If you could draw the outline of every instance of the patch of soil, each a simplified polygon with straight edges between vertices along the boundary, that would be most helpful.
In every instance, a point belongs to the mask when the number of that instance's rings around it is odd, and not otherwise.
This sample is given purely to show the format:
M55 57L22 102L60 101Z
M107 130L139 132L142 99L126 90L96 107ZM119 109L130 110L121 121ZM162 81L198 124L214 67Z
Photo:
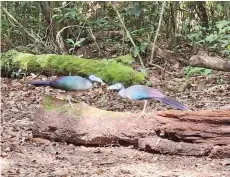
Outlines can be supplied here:
M115 147L110 144L106 147L90 147L76 146L62 142L52 142L48 140L37 138L33 138L31 128L33 124L31 118L43 95L46 94L65 99L68 93L59 90L55 90L48 88L37 88L27 85L28 82L35 79L30 76L22 79L15 79L1 78L1 91L2 95L1 100L1 158L2 176L9 176L85 176L122 176L126 177L137 176L170 176L190 177L217 176L230 176L230 159L217 159L190 157L162 155L149 153L137 150L132 147ZM187 81L179 75L176 78L170 75L159 75L158 71L153 70L151 73L150 81L154 87L162 89L165 94L178 100L184 103L192 110L205 109L216 109L230 103L230 94L229 79L225 73L218 72L206 77L193 77L189 79L188 83L182 91L181 86ZM95 86L93 90L89 92L77 93L70 93L74 101L85 102L92 106L107 110L140 112L143 107L143 102L141 104L122 99L114 92L107 91L106 87ZM170 109L170 107L155 101L150 101L146 111L153 109L158 110ZM224 82L217 81L220 75ZM179 73L179 68L171 72ZM36 79L44 78L46 76L40 76Z

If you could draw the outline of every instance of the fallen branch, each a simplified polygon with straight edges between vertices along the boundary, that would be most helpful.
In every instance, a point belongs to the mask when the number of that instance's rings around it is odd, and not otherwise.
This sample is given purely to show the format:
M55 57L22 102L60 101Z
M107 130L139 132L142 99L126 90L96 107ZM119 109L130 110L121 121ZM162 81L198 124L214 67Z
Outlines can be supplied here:
M201 55L197 54L199 55L195 55L191 57L189 61L191 66L201 67L205 68L209 68L214 70L225 71L230 72L230 61L228 61L218 57L211 57L207 55Z
M206 110L194 112L192 111L173 111L155 112L147 113L144 118L136 119L140 115L128 112L114 112L102 110L83 104L74 104L74 109L71 108L66 101L57 100L49 97L45 97L41 106L36 111L34 118L33 136L48 139L70 143L77 145L96 146L112 144L115 141L122 145L132 145L141 150L145 150L149 152L166 154L196 156L208 156L218 158L230 158L230 110Z
M169 56L173 54L172 53L170 50L162 49L161 49L157 46L155 46L155 55L164 59L165 60L169 61L171 63L175 63L176 61L182 63L183 63L186 65L194 66L195 67L199 67L208 68L219 71L223 71L230 72L230 61L225 60L219 57L212 57L207 55L209 54L199 52L197 55L194 55L190 57L189 61L179 57L177 58L173 58ZM157 66L155 67L162 69L161 67ZM152 65L151 63L150 65Z

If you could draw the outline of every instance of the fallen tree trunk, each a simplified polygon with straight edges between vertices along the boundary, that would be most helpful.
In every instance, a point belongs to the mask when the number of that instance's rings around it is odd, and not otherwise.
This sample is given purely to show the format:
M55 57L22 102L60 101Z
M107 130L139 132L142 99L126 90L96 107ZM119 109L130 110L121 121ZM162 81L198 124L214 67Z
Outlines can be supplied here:
M219 71L223 71L230 72L230 61L223 59L219 57L212 57L207 55L209 54L200 51L197 55L194 55L190 57L189 61L179 57L169 57L171 56L173 52L169 50L159 48L157 45L155 48L155 55L164 59L168 61L173 64L177 63L175 62L180 62L185 64L186 65L190 65L190 66L207 68Z
M4 71L5 72L10 74L14 71L29 72L38 73L48 75L69 75L71 72L71 75L89 76L89 75L93 74L103 79L107 83L116 83L120 82L126 85L131 85L140 83L145 80L145 73L135 71L130 65L133 59L130 55L122 56L113 59L103 60L86 59L80 58L76 56L70 55L61 55L51 54L37 55L26 53L22 53L12 50L7 52L2 55L1 69L2 75Z
M209 56L206 54L197 54L199 55L195 55L190 58L189 63L192 66L207 68L214 69L212 70L225 71L230 72L230 61L224 60L221 58L217 57L213 57Z
M74 104L74 109L69 106L66 101L62 101L49 97L45 97L42 104L36 111L34 118L33 136L58 141L62 141L78 145L94 146L107 145L117 142L120 145L132 145L136 148L150 152L176 155L201 156L208 156L218 158L230 158L230 110L206 110L194 112L192 111L179 111L173 110L160 112L162 111L147 113L143 118L137 119L139 114L127 112L114 112L102 110L83 104Z

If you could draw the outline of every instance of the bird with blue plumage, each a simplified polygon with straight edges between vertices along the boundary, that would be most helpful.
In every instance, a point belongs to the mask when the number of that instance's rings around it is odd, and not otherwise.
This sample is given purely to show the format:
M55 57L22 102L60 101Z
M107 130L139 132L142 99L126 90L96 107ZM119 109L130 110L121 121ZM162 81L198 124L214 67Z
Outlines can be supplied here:
M121 97L130 99L131 100L144 100L145 103L144 106L142 113L140 117L141 117L144 115L147 104L147 100L152 99L154 99L169 105L177 109L184 110L188 110L188 108L182 103L168 97L167 97L161 92L157 89L153 89L153 88L142 85L134 85L127 88L126 89L122 83L118 83L113 85L112 85L107 88L109 90L116 90L120 91L118 93Z
M63 76L57 79L53 80L37 81L33 81L28 84L30 84L36 87L43 87L50 86L51 88L63 90L68 91L84 91L88 90L93 87L93 82L100 82L101 84L105 84L104 83L101 78L97 77L93 75L91 75L90 74L89 79L84 78L80 76ZM68 100L71 106L73 107L69 97L68 96Z

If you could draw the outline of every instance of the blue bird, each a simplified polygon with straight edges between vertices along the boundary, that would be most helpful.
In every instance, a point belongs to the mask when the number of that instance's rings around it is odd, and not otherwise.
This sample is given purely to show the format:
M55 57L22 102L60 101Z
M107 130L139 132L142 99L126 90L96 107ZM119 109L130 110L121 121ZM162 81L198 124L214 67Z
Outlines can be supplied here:
M93 75L89 75L89 80L79 76L63 76L57 79L53 80L37 81L33 81L28 84L30 84L36 87L43 87L50 86L51 88L64 90L67 91L84 91L89 89L93 86L92 82L98 82L102 84L103 85L104 83L100 78ZM68 96L68 100L71 106L73 107L69 97Z
M125 89L125 88L122 83L119 83L112 85L107 88L109 90L116 90L120 91L118 93L121 97L126 98L133 100L144 100L145 102L141 117L142 117L145 112L145 111L147 104L147 100L150 99L154 99L159 101L170 105L175 108L182 110L188 110L188 108L183 104L164 95L159 90L155 89L142 85L134 85L129 87Z

